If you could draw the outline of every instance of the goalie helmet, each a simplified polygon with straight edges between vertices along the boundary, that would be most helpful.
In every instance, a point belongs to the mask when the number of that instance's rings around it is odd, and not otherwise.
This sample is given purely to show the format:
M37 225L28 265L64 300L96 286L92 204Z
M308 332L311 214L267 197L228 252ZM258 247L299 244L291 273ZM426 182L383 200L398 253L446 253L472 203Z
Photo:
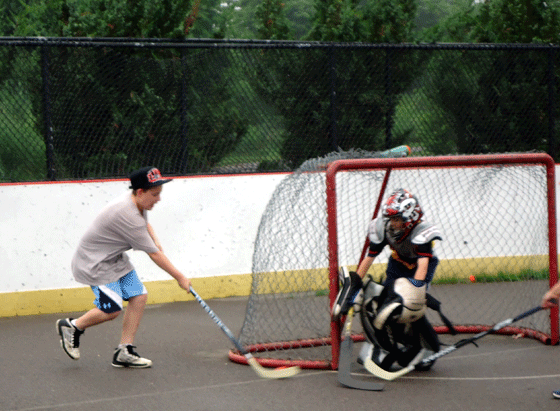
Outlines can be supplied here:
M420 221L423 215L423 212L416 197L411 193L408 190L400 188L393 192L383 207L382 214L384 218L398 217L402 218L404 225L402 232L397 233L401 238L405 238L410 232Z

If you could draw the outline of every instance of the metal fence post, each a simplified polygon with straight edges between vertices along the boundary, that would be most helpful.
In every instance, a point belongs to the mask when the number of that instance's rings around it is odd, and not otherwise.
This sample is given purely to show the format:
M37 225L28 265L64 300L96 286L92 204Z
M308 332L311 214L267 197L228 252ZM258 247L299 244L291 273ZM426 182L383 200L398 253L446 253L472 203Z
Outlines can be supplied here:
M189 152L188 147L188 140L187 136L188 132L188 119L187 114L188 110L187 97L187 84L186 77L188 69L185 54L185 49L181 49L180 91L180 124L181 146L181 154L179 160L178 169L180 173L188 173L188 156Z
M555 86L556 82L554 68L555 70L555 51L553 47L549 47L548 54L548 124L549 131L548 146L548 154L557 159L556 153L555 124Z
M49 47L45 42L41 46L41 62L42 84L43 110L44 135L46 150L46 159L47 179L52 181L56 180L56 170L54 162L54 147L53 132L51 114L50 80L50 51Z
M336 64L335 51L334 47L329 47L328 51L330 58L330 81L331 109L331 125L330 142L332 150L337 150L339 146L337 131L337 113L336 86Z
M385 73L385 93L386 97L387 109L385 121L386 125L386 139L385 148L389 149L393 146L392 139L392 127L393 115L394 107L393 109L392 86L392 78L391 74L392 68L391 66L392 62L392 48L388 47L386 50Z

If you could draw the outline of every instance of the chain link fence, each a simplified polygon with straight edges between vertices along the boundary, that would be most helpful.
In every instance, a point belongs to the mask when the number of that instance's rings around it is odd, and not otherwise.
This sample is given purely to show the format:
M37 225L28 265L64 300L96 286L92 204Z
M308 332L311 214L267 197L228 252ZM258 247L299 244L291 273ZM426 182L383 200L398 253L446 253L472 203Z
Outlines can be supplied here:
M305 161L341 149L384 150L404 143L410 146L414 155L466 154L543 151L559 159L558 76L560 69L559 46L447 44L397 45L299 42L133 39L35 38L0 38L0 182L14 182L125 177L133 169L150 163L170 175L242 173L294 170Z

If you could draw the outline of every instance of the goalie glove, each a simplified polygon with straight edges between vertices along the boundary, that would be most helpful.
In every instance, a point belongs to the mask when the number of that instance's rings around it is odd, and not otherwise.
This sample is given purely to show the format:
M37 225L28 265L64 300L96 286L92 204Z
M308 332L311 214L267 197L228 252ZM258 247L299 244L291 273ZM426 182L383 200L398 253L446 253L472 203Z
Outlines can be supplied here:
M349 272L346 267L341 267L339 274L340 279L342 284L335 303L333 306L331 314L333 320L337 321L342 315L346 315L354 303L356 297L362 288L362 278L355 272Z
M398 278L392 285L392 289L385 303L379 308L378 313L372 325L378 329L382 329L386 323L394 321L398 323L412 323L423 317L426 309L426 282L416 280L409 278Z

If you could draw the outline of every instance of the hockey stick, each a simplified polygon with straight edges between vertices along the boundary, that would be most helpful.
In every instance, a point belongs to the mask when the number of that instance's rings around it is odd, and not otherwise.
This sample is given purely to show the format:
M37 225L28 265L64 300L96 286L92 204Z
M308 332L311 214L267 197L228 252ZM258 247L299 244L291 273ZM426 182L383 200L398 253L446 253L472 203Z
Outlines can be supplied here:
M252 369L262 378L272 379L287 378L294 376L301 371L300 367L296 366L286 368L274 369L267 369L259 364L257 360L246 350L241 345L229 329L220 319L207 304L195 291L191 286L190 291L195 298L204 309L227 336L239 351L244 355Z
M393 372L387 371L379 366L368 356L364 362L364 367L371 373L376 376L385 380L390 381L402 376L415 369L417 365L427 365L431 362L436 360L458 349L463 346L471 343L491 333L499 330L509 325L544 309L543 307L537 306L513 318L510 318L498 323L488 330L477 334L472 337L458 341L457 343L435 353L423 359L421 354L425 351L423 350L414 358L408 366L400 370Z
M338 368L338 379L339 383L347 387L357 389L373 391L383 391L384 385L380 383L373 383L355 379L351 375L351 359L353 342L351 336L351 327L354 314L354 309L352 306L347 315L346 321L344 325L344 339L341 344Z

